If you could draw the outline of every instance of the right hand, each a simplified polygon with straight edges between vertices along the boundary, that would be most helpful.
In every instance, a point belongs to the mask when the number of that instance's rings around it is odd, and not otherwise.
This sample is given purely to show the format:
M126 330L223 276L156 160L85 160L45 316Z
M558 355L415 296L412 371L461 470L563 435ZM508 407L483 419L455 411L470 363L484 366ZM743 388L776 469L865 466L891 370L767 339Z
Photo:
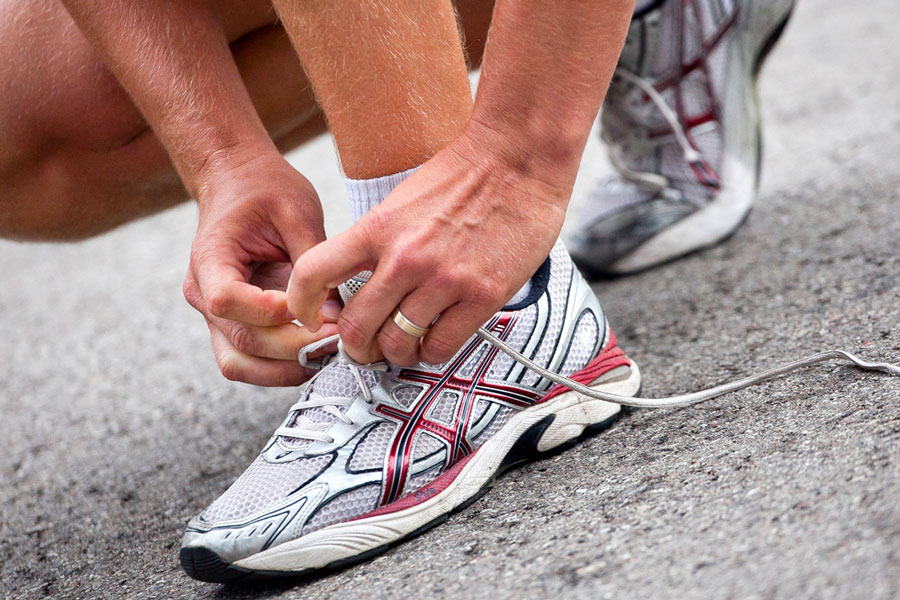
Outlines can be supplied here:
M297 356L301 347L338 332L335 322L340 311L340 302L332 296L323 308L330 321L315 332L297 325L288 311L285 291L293 262L309 248L325 239L322 211L316 192L309 181L279 156L259 156L223 169L205 179L208 183L198 189L199 223L191 251L190 265L183 287L185 298L207 321L217 362L222 373L227 379L265 386L294 386L306 381L313 373L299 364Z

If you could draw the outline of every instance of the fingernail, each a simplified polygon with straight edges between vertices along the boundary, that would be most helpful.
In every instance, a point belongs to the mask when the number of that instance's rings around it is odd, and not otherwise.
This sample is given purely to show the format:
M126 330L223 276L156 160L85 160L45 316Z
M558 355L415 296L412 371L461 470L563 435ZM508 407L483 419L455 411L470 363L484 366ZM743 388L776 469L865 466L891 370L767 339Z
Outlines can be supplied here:
M295 318L289 309L285 311L285 319L288 321L293 321L296 319Z
M326 319L335 320L339 317L343 307L340 302L334 299L327 299L322 306L322 312Z

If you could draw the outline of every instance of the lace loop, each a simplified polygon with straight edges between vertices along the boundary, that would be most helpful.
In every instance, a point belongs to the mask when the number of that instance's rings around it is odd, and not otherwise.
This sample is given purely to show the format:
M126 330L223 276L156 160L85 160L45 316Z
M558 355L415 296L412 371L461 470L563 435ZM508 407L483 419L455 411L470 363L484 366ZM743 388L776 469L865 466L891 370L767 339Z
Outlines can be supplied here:
M332 357L328 355L313 360L309 358L310 354L340 340L340 334L335 334L302 347L298 353L298 361L303 367L316 370L321 370L328 362Z
M371 404L373 400L370 386L366 382L362 373L366 371L386 371L389 367L384 361L368 364L358 363L347 354L337 334L304 346L298 354L298 360L306 368L317 368L313 365L321 364L319 371L307 382L303 395L290 409L290 413L295 416L293 425L283 426L276 430L275 436L280 437L331 443L335 439L326 432L336 420L352 426L353 422L345 413L343 409L348 407L356 397L355 393L345 396L321 396L315 392L315 381L329 369L347 368L353 376L357 387L366 402ZM309 354L338 341L338 354L313 361L309 360ZM317 407L335 419L330 421L318 422L312 420L303 412Z

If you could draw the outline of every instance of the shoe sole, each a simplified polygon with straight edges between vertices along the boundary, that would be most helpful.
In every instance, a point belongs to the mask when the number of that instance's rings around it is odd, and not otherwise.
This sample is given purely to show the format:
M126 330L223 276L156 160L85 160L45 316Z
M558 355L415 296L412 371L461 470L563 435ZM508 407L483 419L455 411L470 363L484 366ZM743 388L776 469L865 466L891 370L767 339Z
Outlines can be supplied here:
M601 279L636 274L671 262L716 246L729 239L748 218L760 179L762 162L762 136L759 118L754 126L756 163L752 177L745 173L741 184L719 192L716 199L707 206L653 237L611 265L602 269L595 268L583 261L575 260L584 273L592 279ZM786 14L765 38L757 49L751 68L753 102L758 107L758 101L755 96L758 77L764 63L782 36L793 12L794 3ZM731 170L736 174L732 177L723 177L723 180L732 180L747 170L736 164ZM751 193L745 192L749 184ZM703 237L696 237L699 231ZM722 170L728 169L726 164Z
M620 405L588 398L569 390L516 414L493 436L472 454L421 490L360 518L332 525L233 563L228 563L211 550L203 547L187 547L180 550L180 562L189 576L202 581L225 583L246 583L288 578L308 578L325 574L369 559L446 521L450 515L465 509L486 493L501 474L522 463L557 453L610 426L620 414ZM607 392L630 396L639 395L641 376L638 366L630 360L631 365L613 369L594 381L591 387Z

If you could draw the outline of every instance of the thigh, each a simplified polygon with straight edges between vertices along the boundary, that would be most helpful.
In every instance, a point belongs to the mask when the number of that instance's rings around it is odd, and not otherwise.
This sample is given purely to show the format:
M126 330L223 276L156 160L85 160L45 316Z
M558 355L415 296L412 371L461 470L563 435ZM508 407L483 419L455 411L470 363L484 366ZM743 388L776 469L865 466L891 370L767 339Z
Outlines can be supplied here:
M34 239L76 239L102 232L132 219L161 210L188 198L165 152L126 93L99 58L58 0L0 0L0 111L0 225L0 236ZM275 23L275 14L268 2L234 1L220 3L223 34L231 43L238 64L256 106L276 140L284 138L285 144L298 143L321 127L304 75L285 37Z
M0 81L4 82L0 112L4 133L12 138L17 149L62 142L78 144L88 149L99 150L122 147L147 128L140 113L113 76L101 61L58 0L0 0ZM268 1L221 0L223 32L231 42L255 30L274 24L276 17Z

